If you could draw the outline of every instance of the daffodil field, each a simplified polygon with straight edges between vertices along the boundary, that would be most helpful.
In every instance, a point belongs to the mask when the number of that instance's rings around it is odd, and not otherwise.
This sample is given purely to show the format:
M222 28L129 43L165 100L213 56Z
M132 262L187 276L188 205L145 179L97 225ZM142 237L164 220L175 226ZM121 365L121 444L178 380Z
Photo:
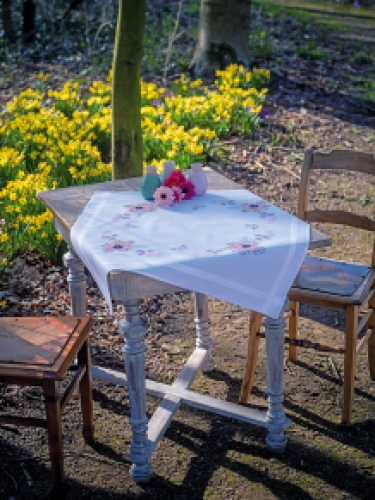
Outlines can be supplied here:
M48 75L40 74L34 88L28 88L8 103L7 108L0 116L0 208L2 223L0 227L0 254L2 258L2 267L21 252L36 250L55 262L61 253L61 242L52 225L52 215L36 198L36 192L63 187L111 180L110 148L111 126L111 73L106 81L96 81L88 89L74 81L67 81L60 91L48 90ZM187 169L192 162L205 160L217 141L232 134L249 134L258 127L270 75L268 70L255 69L250 73L241 65L231 65L226 70L218 71L215 85L208 87L200 80L192 81L184 74L168 90L151 83L141 82L144 164L155 164L160 170L164 160L173 159L179 168Z

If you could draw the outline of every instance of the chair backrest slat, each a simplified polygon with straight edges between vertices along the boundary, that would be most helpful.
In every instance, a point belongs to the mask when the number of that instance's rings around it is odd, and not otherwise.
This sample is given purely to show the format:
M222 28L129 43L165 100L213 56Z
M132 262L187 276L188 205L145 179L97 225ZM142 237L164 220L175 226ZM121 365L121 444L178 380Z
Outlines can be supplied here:
M337 169L361 172L369 174L375 175L375 158L373 154L356 151L346 150L335 150L327 153L317 152L313 152L311 164L311 169L320 169L325 170L332 169L336 170Z
M362 229L369 231L375 231L375 221L366 216L359 215L355 214L342 210L323 210L315 209L317 210L305 211L305 220L308 222L314 222L331 223L345 225Z
M336 150L326 153L316 152L312 146L311 148L306 149L302 169L298 205L298 217L309 222L317 222L339 224L375 232L375 221L364 215L359 215L343 210L308 210L308 206L311 170L345 170L355 172L359 172L375 176L375 157L371 154L358 151L344 150ZM375 241L374 240L371 266L375 268Z

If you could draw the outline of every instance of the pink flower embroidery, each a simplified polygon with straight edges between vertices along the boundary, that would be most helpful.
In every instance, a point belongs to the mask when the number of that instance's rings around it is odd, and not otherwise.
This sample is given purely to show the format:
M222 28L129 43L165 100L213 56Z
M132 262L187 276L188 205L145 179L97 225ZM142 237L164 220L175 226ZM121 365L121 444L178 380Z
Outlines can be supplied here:
M157 205L160 207L167 207L171 206L174 202L174 192L172 188L164 186L158 188L155 192L153 196Z
M119 240L115 241L106 243L104 247L106 251L125 252L130 250L132 246L133 242L131 241L122 241Z
M130 205L129 207L129 211L135 213L142 213L149 212L153 210L154 210L154 206L152 204L148 203L138 203L140 204Z
M230 244L230 249L231 247L232 251L238 252L253 251L257 249L258 245L257 243L253 242L236 242Z
M261 202L246 203L242 205L242 212L260 212L260 211L265 209L266 208L266 204L265 203L260 201Z

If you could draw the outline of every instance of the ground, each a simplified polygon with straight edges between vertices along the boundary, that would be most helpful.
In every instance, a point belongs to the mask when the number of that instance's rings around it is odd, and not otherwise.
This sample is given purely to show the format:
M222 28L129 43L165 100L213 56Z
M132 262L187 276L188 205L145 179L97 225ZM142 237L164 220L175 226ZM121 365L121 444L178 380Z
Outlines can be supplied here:
M130 441L129 404L125 389L94 381L95 442L91 447L84 444L81 434L78 396L73 399L63 417L67 499L251 499L372 499L375 495L375 387L368 376L367 353L365 348L358 358L352 428L344 429L336 424L340 416L343 363L341 355L325 355L305 349L297 363L289 363L285 354L285 409L293 423L287 432L288 446L282 455L272 454L265 445L265 430L184 407L180 409L153 457L154 477L147 485L137 486L130 477L127 455ZM253 136L227 139L210 159L209 165L240 184L288 211L295 213L303 151L309 144L324 150L335 148L358 149L372 153L375 135L371 102L360 101L349 89L343 70L357 79L368 78L370 64L341 58L341 54L352 54L354 42L333 31L326 40L325 51L332 47L332 60L296 57L284 43L277 45L278 54L263 64L273 66L273 82L266 106L270 113L268 122ZM149 325L147 339L147 376L155 380L171 382L194 346L193 308L190 294L182 293L146 299L141 304L142 315ZM43 429L0 427L0 499L51 499L51 482L46 434ZM198 376L192 389L235 402L239 394L245 357L249 312L240 308L211 298L209 304L216 368L211 374ZM0 310L0 315L69 314L69 300L66 284L66 271L34 255L28 255L17 261L11 276L3 277L2 290L9 304ZM375 184L361 176L341 173L337 181L328 175L314 179L313 204L348 208L374 217ZM123 368L122 341L116 330L116 321L122 317L122 307L117 305L114 321L90 276L88 282L88 311L96 318L91 338L94 363L118 369ZM343 327L343 316L317 308L302 306L301 335L324 342L333 337L342 344L344 336L333 329ZM322 253L369 263L372 244L368 236L331 228L324 228L333 235L334 245ZM39 390L0 386L0 410L40 415L42 404ZM262 342L251 405L266 409L265 349ZM159 402L155 398L147 397L147 411L151 414ZM282 67L276 64L277 57L284 59ZM265 27L270 25L270 19L264 16ZM342 48L338 55L337 46L340 41Z

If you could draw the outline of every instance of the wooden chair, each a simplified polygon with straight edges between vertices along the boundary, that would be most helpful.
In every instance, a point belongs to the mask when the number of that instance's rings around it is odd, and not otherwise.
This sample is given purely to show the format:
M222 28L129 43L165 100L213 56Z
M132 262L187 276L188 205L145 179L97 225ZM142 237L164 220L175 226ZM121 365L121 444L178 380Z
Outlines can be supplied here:
M344 353L344 377L343 386L342 425L350 425L353 402L356 355L363 347L367 340L370 377L375 380L375 255L375 243L374 241L371 265L369 266L320 258L312 255L307 256L288 295L290 302L290 308L286 316L289 320L289 338L285 338L289 345L289 360L297 361L297 347L309 347L321 351ZM342 210L308 210L308 196L311 171L316 169L325 170L348 170L375 175L375 159L373 155L354 151L337 150L324 154L311 149L306 150L302 170L298 206L298 217L308 222L334 223L375 232L375 221L363 215L358 215ZM300 302L344 312L346 318L345 347L341 348L310 341L309 339L298 339L298 319ZM239 400L243 403L247 402L253 385L258 354L259 337L264 335L259 332L263 316L259 313L251 312L250 318L247 356L241 392Z
M46 415L46 419L5 415L0 415L0 423L12 423L16 425L42 427L47 429L54 486L59 490L64 478L62 435L61 414L78 384L80 388L83 423L83 435L86 442L92 442L94 433L93 419L91 362L88 338L91 321L88 317L1 317L0 322L0 383L13 384L24 386L39 386L43 388ZM76 357L78 364L74 364L75 374L60 398L59 384Z

